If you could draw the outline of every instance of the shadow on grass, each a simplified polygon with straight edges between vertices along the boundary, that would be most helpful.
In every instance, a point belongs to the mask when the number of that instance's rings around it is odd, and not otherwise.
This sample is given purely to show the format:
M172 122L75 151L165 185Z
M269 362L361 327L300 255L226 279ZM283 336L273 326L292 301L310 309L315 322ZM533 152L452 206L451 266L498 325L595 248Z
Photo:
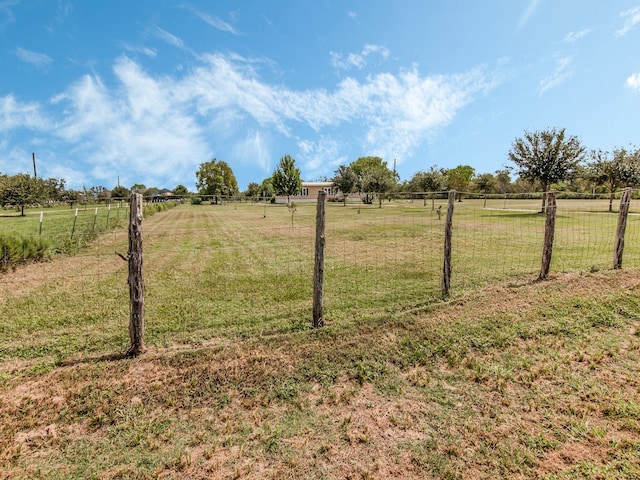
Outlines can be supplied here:
M134 357L126 352L124 353L119 353L104 355L96 357L92 357L76 359L72 360L65 360L56 362L56 367L66 367L80 365L85 364L89 364L105 362L114 362L133 358Z

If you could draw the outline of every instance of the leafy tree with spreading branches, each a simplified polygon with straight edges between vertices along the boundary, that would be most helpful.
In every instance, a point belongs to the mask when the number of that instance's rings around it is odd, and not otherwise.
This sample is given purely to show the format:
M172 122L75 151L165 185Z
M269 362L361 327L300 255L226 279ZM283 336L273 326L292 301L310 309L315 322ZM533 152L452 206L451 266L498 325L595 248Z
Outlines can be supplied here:
M336 189L342 193L343 199L343 203L346 207L346 202L349 194L353 193L357 190L358 178L356 174L350 166L340 165L338 169L335 170L334 175L331 181L332 181Z
M598 186L602 185L607 187L610 193L609 204L609 212L613 212L613 202L616 189L627 186L631 187L640 185L640 156L637 152L630 152L623 148L615 148L612 153L599 149L591 151L590 155L591 159L587 169L589 178Z
M198 188L201 195L213 196L216 204L218 201L218 196L227 195L235 195L238 191L238 184L232 170L226 162L213 158L211 161L202 163L196 175L197 179L196 187Z
M543 191L542 210L545 211L546 199L546 193L553 183L568 180L575 176L581 163L585 157L585 148L576 136L567 136L564 128L558 129L555 128L541 131L525 131L524 137L520 137L515 139L508 154L509 158L518 166L520 178L540 182Z

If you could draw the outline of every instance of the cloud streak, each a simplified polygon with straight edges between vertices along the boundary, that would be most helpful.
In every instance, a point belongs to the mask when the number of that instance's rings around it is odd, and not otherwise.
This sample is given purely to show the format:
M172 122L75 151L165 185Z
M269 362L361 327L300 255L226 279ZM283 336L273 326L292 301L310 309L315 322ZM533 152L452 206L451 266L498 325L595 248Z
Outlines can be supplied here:
M45 54L31 51L18 46L15 51L16 56L22 61L42 69L45 69L50 66L53 61L51 57Z
M561 85L573 76L573 71L569 68L573 62L573 58L569 56L557 57L555 62L556 66L555 71L550 75L544 78L540 81L538 90L539 96L543 96L548 91Z
M620 13L620 16L626 19L622 28L616 31L616 37L621 37L625 35L634 27L640 22L640 6L625 11Z
M362 69L372 57L377 58L375 61L381 63L387 59L390 55L390 51L386 47L375 45L366 45L360 54L350 53L346 55L334 52L330 52L331 60L331 64L334 68L345 70L354 67L358 69Z
M577 32L570 32L565 35L564 40L565 42L570 43L574 43L580 40L592 32L592 30L587 28Z
M156 37L173 46L182 50L186 50L184 42L178 37L172 34L158 26L156 26L154 32Z
M230 33L234 35L241 35L234 27L227 23L217 17L201 12L195 10L195 14L208 24L219 31L226 32Z
M530 19L533 15L538 7L541 0L531 0L527 6L525 10L521 16L516 26L516 31L520 30L528 23Z

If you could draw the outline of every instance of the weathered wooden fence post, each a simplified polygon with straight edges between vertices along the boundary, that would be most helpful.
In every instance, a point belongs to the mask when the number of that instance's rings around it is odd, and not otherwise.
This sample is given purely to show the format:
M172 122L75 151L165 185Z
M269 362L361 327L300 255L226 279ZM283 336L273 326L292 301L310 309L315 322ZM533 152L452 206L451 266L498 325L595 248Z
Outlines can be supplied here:
M313 328L318 328L324 326L323 311L323 288L324 266L325 228L325 206L326 192L320 191L318 194L317 204L316 223L315 257L313 286Z
M628 215L630 207L631 193L631 188L626 188L623 192L621 197L615 243L614 258L614 262L613 269L620 269L622 266L622 260L624 248L624 239Z
M142 205L143 198L141 194L133 193L130 198L129 248L128 257L129 274L128 279L130 295L130 317L129 330L131 344L126 356L134 357L144 352L144 293L143 270L142 231L143 210Z
M556 205L556 191L551 191L547 193L544 243L543 248L541 269L538 280L542 280L548 278L552 256L552 252L554 239L555 229Z
M452 250L452 229L453 223L452 223L456 194L455 189L448 192L448 206L445 224L444 255L444 259L441 285L442 287L442 294L444 298L450 297L450 288L452 268L451 260Z

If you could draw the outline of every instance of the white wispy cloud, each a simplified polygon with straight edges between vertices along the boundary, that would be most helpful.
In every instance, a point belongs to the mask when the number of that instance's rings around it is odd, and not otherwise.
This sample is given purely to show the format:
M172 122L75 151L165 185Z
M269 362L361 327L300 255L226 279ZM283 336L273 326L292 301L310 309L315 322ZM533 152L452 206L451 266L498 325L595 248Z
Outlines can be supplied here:
M339 163L347 160L344 153L354 147L370 154L401 160L409 155L430 135L452 122L465 106L494 86L489 75L481 68L455 75L422 76L415 68L395 74L383 72L360 81L347 76L331 89L298 90L267 82L261 77L259 68L264 65L236 55L208 54L195 57L200 64L179 75L159 76L150 74L131 58L121 57L114 63L113 72L118 83L108 87L98 75L85 75L60 94L52 98L50 108L58 111L43 124L38 105L20 103L11 96L0 99L0 129L30 126L48 131L53 141L64 144L65 155L67 168L80 170L83 162L90 158L91 176L110 188L119 174L123 184L143 183L170 186L191 178L199 163L214 156L222 144L234 157L234 164L252 167L270 175L273 164L284 152L272 152L274 142L284 139L299 150L291 153L300 162L306 176L331 175ZM342 135L346 126L349 130L348 138Z
M153 58L157 57L157 53L155 50L148 47L137 45L131 45L126 43L121 46L126 50L132 53L140 53L148 57Z
M341 145L336 139L329 137L321 136L318 140L300 139L297 143L298 148L304 159L302 166L308 180L314 180L322 176L331 176L340 164L349 163L349 161L341 151Z
M526 8L520 18L516 27L516 31L518 31L524 27L528 22L539 6L540 0L530 0Z
M556 68L552 74L542 79L539 83L538 93L541 97L543 95L548 91L561 85L573 76L573 72L570 68L573 58L569 56L565 56L563 57L556 57L555 64Z
M232 154L234 158L238 159L241 164L246 165L255 165L263 172L270 172L273 166L274 160L271 150L269 136L268 134L260 131L260 129L252 129L246 133L245 137L236 142L232 149Z
M580 40L592 32L592 29L587 28L576 32L570 32L565 35L564 40L564 41L568 43L572 43L576 42Z
M640 6L621 12L619 15L625 19L623 27L616 31L616 37L620 37L625 35L636 25L640 22Z
M18 100L11 94L0 98L0 131L8 132L10 130L17 128L42 129L46 128L48 124L48 119L38 104L34 103L23 103Z
M185 50L185 45L183 41L178 37L170 33L158 26L156 26L154 32L156 37L164 41L169 44L174 46L180 49Z
M20 3L20 0L4 0L0 2L0 27L3 27L15 21L15 17L13 13L12 8Z
M639 92L640 92L640 73L635 73L628 77L626 81L627 86Z
M390 56L390 52L385 46L371 45L366 45L360 53L350 53L346 55L334 52L330 52L331 62L330 62L333 67L339 69L348 69L353 67L361 69L370 61L370 57L377 57L379 62L386 60Z
M358 14L357 13L353 11L349 11L348 13L347 11L347 16L353 19L357 18L358 16Z
M15 51L16 56L22 61L29 64L33 65L39 68L47 68L53 61L51 57L45 54L32 51L25 49L21 47L17 47Z
M134 62L124 57L115 62L114 73L121 83L117 91L109 91L97 76L85 76L66 91L63 97L56 100L65 103L66 115L56 131L57 135L73 146L76 155L85 155L92 159L93 177L113 181L113 177L122 171L122 180L134 183L142 177L178 183L194 166L194 154L200 159L207 158L210 151L200 136L201 132L192 116L185 113L181 104L172 98L171 91L173 87L170 83L150 77Z
M198 11L194 11L201 19L214 28L221 31L231 33L235 35L241 35L234 27L217 17Z

